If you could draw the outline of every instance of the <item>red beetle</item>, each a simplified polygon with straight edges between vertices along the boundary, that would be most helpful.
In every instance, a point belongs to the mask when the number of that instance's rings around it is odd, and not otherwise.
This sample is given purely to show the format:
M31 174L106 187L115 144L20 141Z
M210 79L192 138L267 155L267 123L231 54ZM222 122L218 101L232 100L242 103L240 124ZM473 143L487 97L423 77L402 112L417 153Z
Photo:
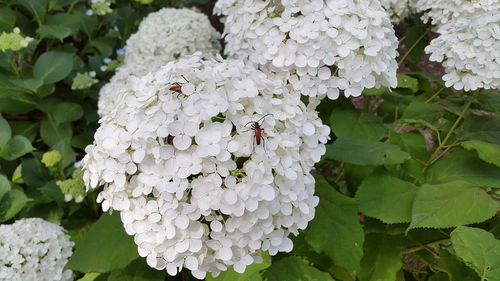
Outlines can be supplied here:
M249 129L243 132L246 132L250 130L253 130L254 132L255 141L258 146L259 144L260 146L261 140L264 146L264 141L265 141L262 134L264 130L262 127L262 125L261 121L263 121L265 117L270 116L272 116L272 114L266 114L257 121L249 121L246 125L245 123L245 127L249 125L250 124L251 125L250 129ZM265 150L265 145L264 148Z
M173 91L178 93L182 93L182 87L179 83L175 82L173 86L168 89L171 91ZM186 83L190 82L182 75L181 75L186 82Z

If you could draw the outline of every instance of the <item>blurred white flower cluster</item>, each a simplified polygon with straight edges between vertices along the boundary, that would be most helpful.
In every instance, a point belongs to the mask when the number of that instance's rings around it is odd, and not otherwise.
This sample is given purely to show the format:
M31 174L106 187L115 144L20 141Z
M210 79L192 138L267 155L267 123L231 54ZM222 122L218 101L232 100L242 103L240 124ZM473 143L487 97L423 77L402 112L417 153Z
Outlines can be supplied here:
M438 27L451 21L457 22L468 23L471 19L473 17L484 12L494 12L498 13L500 8L500 0L418 0L415 4L415 8L417 12L425 12L422 17L425 22L430 21Z
M453 87L457 90L463 90L468 91L480 89L500 89L500 12L494 13L482 13L468 20L470 22L452 22L438 30L442 33L427 46L425 51L431 54L430 59L432 61L443 62L446 73L442 78L445 82L447 87Z
M73 244L65 233L63 228L59 226L39 218L18 219L13 225L0 225L0 280L19 281L35 280L40 281L61 281L72 280L72 272L64 269L70 255L71 257Z
M124 65L118 68L116 73L109 83L104 86L101 90L98 106L98 113L103 116L114 107L115 98L120 90L126 87L126 80L129 75L142 76L152 71L156 71L167 63L174 60L183 55L190 55L197 51L201 51L206 55L214 55L220 51L220 45L219 41L220 35L211 25L206 15L186 8L182 9L168 8L164 8L156 12L151 13L146 17L142 21L137 32L127 40L125 48L125 60Z
M400 23L402 21L409 16L416 13L415 5L418 0L381 0L382 5L386 10L389 14L392 22L396 24Z
M233 0L220 0L216 3L215 11L224 16L225 29L224 33L226 42L225 51L230 57L248 60L269 72L275 72L284 79L303 95L321 98L327 96L332 99L337 99L342 91L345 96L359 96L363 89L384 86L396 87L396 74L397 64L395 59L398 42L388 16L379 1L363 0L350 1L346 0L331 1L325 0L302 1L296 0L263 1L257 0L237 1Z
M306 227L313 216L318 199L314 194L314 177L309 173L324 152L330 128L322 124L315 111L309 109L300 101L300 95L286 88L281 78L263 72L239 60L224 60L220 58L202 58L200 53L182 58L142 77L130 77L126 89L117 98L117 108L101 119L101 126L96 132L94 145L87 147L84 162L84 180L91 189L103 184L105 189L97 196L104 210L119 210L127 233L134 236L140 253L153 268L165 269L173 276L182 268L190 269L194 276L202 280L208 271L215 275L231 266L238 272L243 272L246 266L261 260L261 251L268 251L272 256L278 252L290 252L293 246L288 235Z
M416 5L417 11L424 11L423 20L430 21L436 25L435 31L440 35L431 41L430 45L425 49L426 53L431 54L430 61L442 62L446 73L443 77L447 87L468 91L480 89L500 89L500 0L419 0Z

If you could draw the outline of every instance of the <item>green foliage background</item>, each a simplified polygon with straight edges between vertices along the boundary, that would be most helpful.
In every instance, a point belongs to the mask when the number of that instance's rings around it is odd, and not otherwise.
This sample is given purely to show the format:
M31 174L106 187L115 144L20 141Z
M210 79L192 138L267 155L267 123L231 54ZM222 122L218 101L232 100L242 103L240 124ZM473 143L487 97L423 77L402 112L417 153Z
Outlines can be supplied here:
M294 252L265 258L263 264L250 266L244 275L229 271L209 280L271 280L296 281L300 280L385 281L439 281L500 280L500 220L498 214L500 195L500 93L492 91L458 92L447 88L426 61L423 50L431 37L430 27L413 18L397 28L401 41L400 71L397 89L366 90L362 98L325 101L318 107L323 121L331 126L333 138L316 172L317 193L321 200L315 218L301 235L294 238ZM86 16L89 2L73 0L0 0L0 33L19 27L24 35L35 39L23 50L0 52L0 223L10 223L22 217L40 217L65 226L76 245L73 256L66 267L74 271L75 281L119 281L193 280L188 271L171 278L163 271L151 270L138 255L132 237L125 234L117 214L102 214L95 200L96 192L89 193L82 203L66 202L55 181L71 178L75 162L83 157L85 146L90 143L97 124L96 103L99 88L111 77L113 71L100 71L105 57L118 60L115 50L121 48L144 16L165 6L197 5L207 12L212 4L203 0L186 3L157 0L150 4L119 0L112 5L113 11L105 16ZM96 71L99 82L88 89L71 90L72 82L77 73ZM41 162L43 153L53 150L61 151L62 159L55 167L48 168Z

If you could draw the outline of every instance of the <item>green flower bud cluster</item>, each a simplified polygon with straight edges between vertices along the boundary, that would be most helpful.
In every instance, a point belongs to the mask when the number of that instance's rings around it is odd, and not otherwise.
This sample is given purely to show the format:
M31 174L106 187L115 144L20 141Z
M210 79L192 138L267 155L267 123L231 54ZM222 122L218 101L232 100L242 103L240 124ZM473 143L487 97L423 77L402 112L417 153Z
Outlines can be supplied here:
M90 88L90 87L98 82L98 81L99 80L95 79L96 73L93 71L89 72L79 73L74 77L71 87L72 90L81 90Z
M20 29L16 27L11 33L7 33L3 32L0 36L0 51L6 51L8 50L17 51L26 47L33 39L34 38L27 37L23 37L20 33Z
M62 156L60 152L56 150L52 150L54 151L50 151L43 154L41 162L48 168L54 167L55 166L62 160Z
M113 0L92 0L91 9L94 14L99 15L105 15L112 12L112 10L110 7L111 3L115 3L114 2Z
M83 178L83 172L81 168L76 168L72 174L72 178L62 181L56 181L56 185L60 188L62 192L65 196L65 201L70 201L73 199L78 203L84 199L86 193Z

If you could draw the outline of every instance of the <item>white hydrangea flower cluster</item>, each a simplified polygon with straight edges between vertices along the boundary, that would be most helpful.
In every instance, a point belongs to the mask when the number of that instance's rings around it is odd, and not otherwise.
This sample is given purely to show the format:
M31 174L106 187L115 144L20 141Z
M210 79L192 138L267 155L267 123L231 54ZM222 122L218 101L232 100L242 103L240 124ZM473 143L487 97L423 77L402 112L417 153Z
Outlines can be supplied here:
M225 52L232 57L247 59L261 67L282 75L293 86L294 90L308 96L321 98L327 96L332 99L337 99L342 91L345 96L359 96L364 88L387 86L395 87L397 83L396 76L397 65L396 60L398 41L387 13L382 7L379 1L365 0L314 0L310 1L294 0L265 1L257 0L237 1L233 0L218 0L213 11L224 16L226 45Z
M447 23L451 21L461 21L465 23L469 22L470 19L476 15L485 12L494 12L498 13L500 10L500 0L417 0L415 7L418 12L425 12L422 18L425 22L430 21L434 24L439 26Z
M415 5L418 0L381 0L382 5L386 10L389 14L392 22L397 24L399 23L412 14L416 13Z
M19 281L35 280L40 281L61 281L72 280L72 272L69 270L64 271L64 268L69 258L72 254L73 243L65 233L62 227L39 218L25 218L17 221L11 225L0 225L0 280Z
M463 90L468 91L482 88L487 89L500 89L500 13L483 12L465 22L461 21L457 22L453 21L437 29L442 33L438 37L431 41L430 45L426 47L425 51L431 54L430 59L432 61L443 62L446 74L442 77L445 82L447 87L453 87L457 90Z
M134 236L140 255L146 258L149 265L157 269L165 269L173 276L184 267L192 271L194 276L202 280L208 271L215 275L231 266L238 272L243 272L248 265L260 261L262 250L272 254L291 251L293 245L288 235L306 227L314 215L319 199L314 195L315 183L310 171L324 153L330 127L322 124L315 111L309 110L300 100L300 96L283 85L283 81L239 60L205 59L198 53L170 63L156 72L147 74L141 78L129 77L127 88L120 96L117 108L102 119L93 144L86 149L87 154L84 159L84 180L89 188L105 185L98 198L105 210L119 210L127 233Z
M100 116L105 115L109 110L114 109L117 92L126 87L126 78L131 75L142 76L149 72L158 70L159 68L183 55L189 55L199 51L203 52L206 56L218 54L221 48L219 41L220 35L211 25L206 15L187 8L180 9L170 8L164 8L156 12L151 13L143 19L136 33L129 38L126 43L124 65L118 68L117 72L108 84L101 88L98 106L98 112Z

